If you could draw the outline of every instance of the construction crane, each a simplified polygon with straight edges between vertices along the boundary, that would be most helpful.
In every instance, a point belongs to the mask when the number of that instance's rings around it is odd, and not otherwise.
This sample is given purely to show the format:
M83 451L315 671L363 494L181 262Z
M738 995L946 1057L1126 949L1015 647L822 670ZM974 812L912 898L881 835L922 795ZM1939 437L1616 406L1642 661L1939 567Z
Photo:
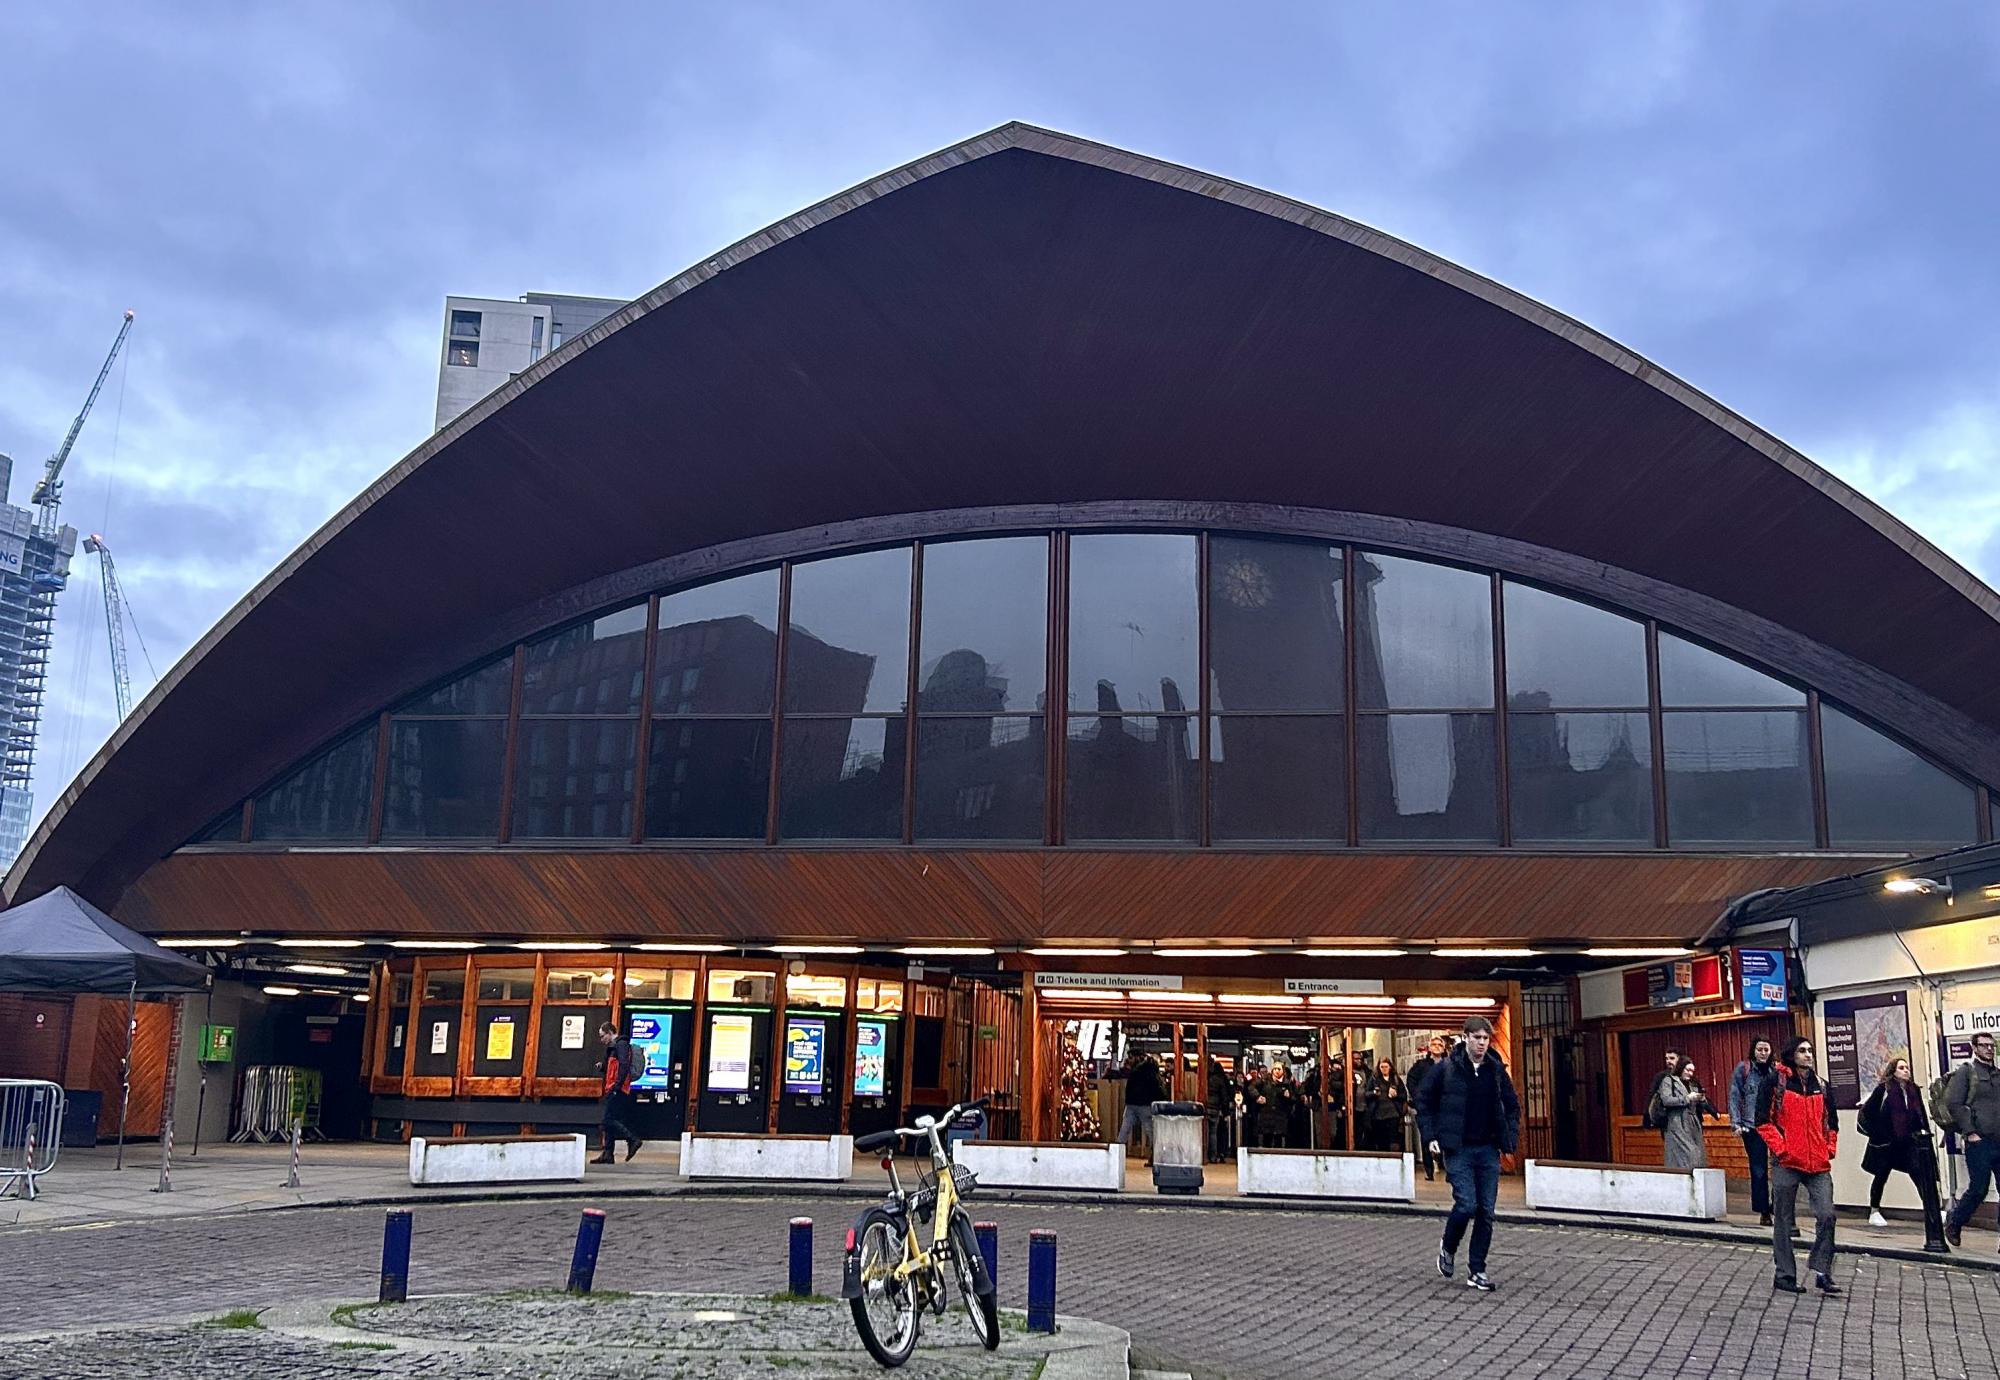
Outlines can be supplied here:
M91 534L84 541L84 551L99 554L101 566L101 580L112 667L118 721L122 723L130 711L131 695L124 630L126 614L125 600L116 573L112 552L100 534Z
M62 472L71 451L96 401L131 328L135 313L127 309L118 333L81 409L74 420L62 444L46 463L44 476L37 482L30 501L39 511L37 529L43 536L51 536L57 531Z

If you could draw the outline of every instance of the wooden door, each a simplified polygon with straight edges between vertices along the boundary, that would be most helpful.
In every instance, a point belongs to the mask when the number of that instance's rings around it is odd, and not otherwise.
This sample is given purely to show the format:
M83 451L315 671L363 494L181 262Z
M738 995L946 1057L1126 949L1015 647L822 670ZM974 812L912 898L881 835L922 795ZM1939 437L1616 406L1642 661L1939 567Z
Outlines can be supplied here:
M68 995L26 994L0 996L0 1077L39 1079L60 1083L64 1081L73 1001Z

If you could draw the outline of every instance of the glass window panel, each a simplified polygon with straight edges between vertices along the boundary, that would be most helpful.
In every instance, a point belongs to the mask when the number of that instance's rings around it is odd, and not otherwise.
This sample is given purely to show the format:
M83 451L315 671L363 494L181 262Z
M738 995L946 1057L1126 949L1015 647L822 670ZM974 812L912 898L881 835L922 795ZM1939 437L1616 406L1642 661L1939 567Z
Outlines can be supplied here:
M241 839L242 808L240 804L232 807L212 821L190 840L190 844L215 843L236 843Z
M918 707L927 712L1039 711L1045 706L1048 540L1040 536L927 544L923 556Z
M397 708L395 712L400 715L503 715L508 712L511 695L512 652L450 682L417 695Z
M1644 708L1649 704L1644 625L1639 621L1539 589L1508 582L1503 585L1505 624L1505 659L1509 708Z
M553 1003L573 1003L600 1004L609 1002L614 974L611 969L569 968L552 968L545 973L545 1001Z
M1651 742L1649 716L1640 713L1544 714L1512 714L1508 719L1510 791L1514 836L1518 841L1651 844L1654 834Z
M1669 839L1675 845L1756 843L1810 846L1814 839L1810 762L1805 715L1799 711L1771 712L1674 712L1663 715L1663 724Z
M775 986L774 974L767 972L711 968L708 975L706 1000L711 1003L740 1003L766 1005L772 1003Z
M759 720L654 719L651 733L646 794L646 831L649 838L762 839L766 836L771 752L770 724Z
M754 572L664 596L660 601L653 712L657 714L768 714L772 708L775 682L779 572L774 569Z
M447 1003L459 1001L463 996L465 984L465 970L461 963L450 967L432 968L426 967L423 973L423 1000L427 1002Z
M377 732L374 725L340 742L255 799L251 833L255 840L361 840L366 838L375 764Z
M476 1002L526 1002L532 999L535 971L531 968L476 967L474 971L477 984Z
M788 976L786 986L788 1006L813 1006L827 1008L844 1008L846 1004L846 977L821 974L796 974Z
M903 987L900 981L885 979L864 979L857 979L856 1002L858 1010L891 1013L900 1012L903 1008Z
M785 838L870 839L901 839L906 733L902 717L886 718L788 718L785 724L780 789L780 833Z
M919 838L1041 841L1044 836L1047 741L1040 716L923 718L918 725L915 832Z
M1209 544L1210 670L1213 708L1229 710L1339 710L1344 702L1343 588L1344 560L1341 547L1235 537L1214 537Z
M506 731L505 720L418 720L392 720L388 782L384 808L383 837L497 839Z
M1334 716L1300 717L1257 716L1220 718L1213 721L1210 737L1211 837L1219 841L1287 841L1346 842L1345 720Z
M693 1001L698 973L692 968L645 969L628 967L624 979L624 1000L628 1003L643 1001Z
M644 650L647 610L643 604L570 627L528 645L524 651L522 713L556 715L618 715L639 712L644 676Z
M786 712L842 714L900 710L907 699L911 553L907 547L808 562L793 567L786 677Z
M1821 705L1821 727L1830 843L1835 846L1878 846L1945 849L1976 842L1976 815L1973 789L1876 730L1829 706Z
M1069 719L1067 753L1067 832L1070 839L1088 841L1183 841L1197 838L1199 780L1194 721L1185 716L1085 715Z
M636 776L637 720L522 719L520 726L512 834L517 838L628 838L632 831L632 801Z
M1438 714L1430 715L1362 715L1357 722L1357 763L1361 837L1364 841L1413 842L1437 841L1490 842L1498 840L1494 723L1491 714Z
M1356 552L1356 683L1359 705L1366 709L1491 708L1493 701L1491 588L1488 576L1422 561Z
M1662 704L1672 707L1738 706L1803 706L1805 693L1741 662L1664 631L1658 636Z
M410 998L412 987L412 977L408 974L395 974L391 981L391 1004L400 1008L407 1005Z
M1078 711L1179 711L1198 702L1198 628L1197 543L1193 536L1150 534L1095 534L1073 537L1070 547L1069 707Z

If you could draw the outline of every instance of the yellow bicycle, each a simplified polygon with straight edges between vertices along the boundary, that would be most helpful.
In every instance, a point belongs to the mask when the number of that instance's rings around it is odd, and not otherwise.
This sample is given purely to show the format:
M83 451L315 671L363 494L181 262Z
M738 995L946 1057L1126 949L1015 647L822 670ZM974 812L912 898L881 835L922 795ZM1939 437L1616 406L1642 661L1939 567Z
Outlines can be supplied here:
M973 1328L985 1350L998 1349L999 1333L995 1289L976 1244L972 1223L961 1202L977 1187L974 1174L954 1164L942 1132L966 1112L984 1109L989 1099L955 1105L937 1118L918 1117L915 1125L859 1138L854 1145L861 1150L887 1148L881 1161L891 1180L886 1201L863 1212L846 1234L842 1294L850 1303L858 1332L871 1355L886 1368L905 1364L916 1346L925 1310L942 1318L948 1307L947 1268L954 1277ZM905 1189L895 1167L895 1143L904 1136L927 1140L931 1163L914 1188ZM931 1232L927 1246L920 1231L927 1224Z

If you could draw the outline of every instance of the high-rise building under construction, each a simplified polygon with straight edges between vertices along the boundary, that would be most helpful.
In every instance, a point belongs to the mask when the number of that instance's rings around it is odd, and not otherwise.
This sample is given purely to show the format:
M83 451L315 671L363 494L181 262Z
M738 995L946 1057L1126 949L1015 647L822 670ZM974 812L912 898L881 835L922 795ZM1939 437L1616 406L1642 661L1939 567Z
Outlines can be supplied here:
M0 858L10 863L25 844L31 819L33 764L43 704L56 600L66 581L79 534L67 525L49 530L39 524L38 510L0 501ZM0 454L0 500L4 500L11 482L12 459Z

